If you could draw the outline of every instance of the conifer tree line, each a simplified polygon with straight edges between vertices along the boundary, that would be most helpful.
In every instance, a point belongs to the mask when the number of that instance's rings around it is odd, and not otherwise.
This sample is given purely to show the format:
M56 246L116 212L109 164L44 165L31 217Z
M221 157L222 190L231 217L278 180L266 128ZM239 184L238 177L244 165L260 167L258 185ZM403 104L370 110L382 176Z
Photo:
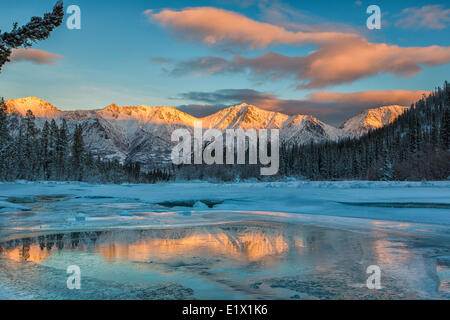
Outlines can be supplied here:
M438 88L427 97L424 97L388 126L372 131L362 137L346 139L339 142L327 142L302 146L283 146L280 152L280 175L285 176L302 176L309 179L316 180L354 179L369 180L444 180L450 178L450 154L449 145L450 123L450 84L445 82L443 88Z
M0 181L26 180L31 181L80 181L96 183L154 183L158 181L169 181L172 177L169 170L156 169L149 172L142 172L139 164L120 164L118 160L112 161L101 159L86 151L83 139L83 130L81 125L77 125L71 135L64 118L59 126L54 119L45 122L41 131L36 127L35 116L29 110L18 128L18 134L14 135L9 132L8 122L7 107L2 98L0 102Z

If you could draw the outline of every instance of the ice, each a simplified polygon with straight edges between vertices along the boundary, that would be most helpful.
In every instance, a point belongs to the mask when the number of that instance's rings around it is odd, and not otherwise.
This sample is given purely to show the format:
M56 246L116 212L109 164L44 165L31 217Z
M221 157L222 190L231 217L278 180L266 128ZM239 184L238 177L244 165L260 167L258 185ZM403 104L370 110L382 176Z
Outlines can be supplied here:
M4 201L0 201L0 213L3 212L20 211L30 211L31 209L27 207L13 203Z
M86 219L86 215L82 214L78 214L75 216L75 220L78 221L85 221Z
M91 228L120 227L124 222L128 226L155 226L196 224L233 221L269 213L273 215L282 213L289 214L283 220L309 220L320 224L325 223L355 225L370 224L375 220L385 228L396 228L395 223L425 224L437 227L450 225L449 205L450 201L450 182L378 182L356 181L332 182L312 182L291 180L286 182L213 184L200 182L173 183L150 185L94 185L83 183L31 183L25 182L0 184L0 207L5 211L31 210L29 215L5 216L0 222L2 228L0 236L11 233L39 230L58 230L76 228L78 225L71 225L75 215L80 214L86 217L85 226ZM26 208L23 204L7 202L8 198L26 202ZM9 228L12 224L16 228Z
M332 271L328 276L310 273L306 279L291 273L290 259L281 265L277 276L263 276L245 286L233 272L245 272L254 268L253 264L229 270L229 278L201 280L203 268L227 270L224 265L208 259L208 254L197 252L191 256L185 256L188 243L184 234L186 228L206 228L197 232L199 244L222 245L229 243L224 239L232 239L228 248L245 253L245 248L273 250L286 243L290 249L312 248L308 237L302 238L300 234L314 234L318 246L321 250L309 260L299 259L303 268L320 268L342 262L341 255L350 260L345 262L348 268L355 268L362 259L378 264L389 274L389 286L396 289L386 297L406 298L410 297L449 298L450 214L450 182L370 182L364 181L312 182L290 179L283 182L247 182L223 184L200 182L183 182L148 185L108 185L58 182L34 183L24 182L0 183L0 206L3 211L0 215L0 245L6 241L48 235L115 230L121 231L119 243L130 241L127 230L166 230L164 234L172 234L182 255L177 261L160 257L144 262L158 267L151 273L165 274L159 269L163 262L181 272L181 287L164 284L165 292L190 292L188 288L194 288L194 296L198 298L208 297L207 291L211 289L217 293L217 298L230 297L223 289L224 284L211 288L211 282L236 279L228 285L237 287L234 292L245 292L246 298L260 298L259 289L270 293L271 297L293 298L324 297L332 298L343 294L336 289L344 285ZM214 226L253 226L256 221L280 226L276 232L260 229L269 239L258 243L255 234L226 232L227 238L220 238ZM20 296L35 289L18 291L16 283L0 285L0 297ZM348 290L358 297L367 298L361 290L360 273L356 282L351 273L345 273L351 285ZM58 254L38 262L42 274L52 279L51 272L46 269ZM0 268L26 268L3 258L0 252ZM196 279L186 280L187 267L197 270ZM152 246L147 252L170 254L165 248ZM97 279L98 285L110 286L109 279ZM285 230L295 227L303 228L298 233ZM328 251L326 243L339 249ZM201 268L195 257L203 257ZM199 293L200 288L205 288L209 283L204 295ZM273 253L283 259L282 250ZM153 297L151 287L145 294ZM302 292L300 288L309 288L309 293ZM358 259L360 251L368 254ZM116 272L132 272L127 268ZM284 241L277 240L277 231ZM158 289L161 284L153 283Z
M334 229L273 222L247 222L193 227L182 227L169 229L89 231L46 235L0 243L0 282L26 294L31 291L41 298L74 298L87 299L114 298L120 293L123 299L131 298L248 299L350 299L361 298L384 299L388 298L405 299L448 297L448 293L443 290L436 291L437 279L442 279L441 286L446 287L445 271L440 262L437 272L438 278L432 277L434 264L431 258L408 248L407 241L398 239L394 241L382 233L374 237L368 237L364 234ZM83 290L76 292L65 290L65 268L75 264L81 268L83 276ZM367 266L376 263L383 271L383 290L368 291L365 285ZM21 277L8 277L11 272L20 272ZM141 298L136 292L146 293Z
M208 209L208 206L204 203L200 201L196 201L193 207L193 208L199 210L204 209Z

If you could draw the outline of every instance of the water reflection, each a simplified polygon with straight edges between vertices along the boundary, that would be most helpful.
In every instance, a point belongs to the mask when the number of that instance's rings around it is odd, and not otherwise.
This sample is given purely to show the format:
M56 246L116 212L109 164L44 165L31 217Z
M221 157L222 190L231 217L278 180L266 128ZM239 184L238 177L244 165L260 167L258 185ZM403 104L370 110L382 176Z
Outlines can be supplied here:
M418 273L414 275L420 283L407 282L402 272L411 269L412 262L422 269L424 262L415 256L404 244L392 243L381 234L370 236L340 230L270 222L255 222L242 224L237 223L209 226L168 229L85 232L75 232L8 241L0 244L0 270L7 274L13 274L23 268L32 268L33 272L22 272L21 285L17 277L0 279L18 286L31 286L38 278L42 299L48 295L44 279L49 279L48 285L54 289L51 281L59 276L64 284L66 266L75 264L80 266L84 274L95 280L92 292L86 291L77 294L86 299L99 298L94 287L101 287L107 297L111 286L117 289L111 282L118 283L128 291L121 294L130 295L137 289L133 286L152 286L159 283L171 286L175 284L190 294L188 298L213 299L242 298L255 299L276 298L291 299L378 298L414 298L418 295L410 285L420 287L429 286L428 280L423 280ZM367 266L378 263L383 269L383 291L369 291L365 286ZM8 259L9 263L2 263L1 257ZM61 291L62 298L66 297L67 292ZM30 262L40 267L31 267Z
M168 260L180 257L209 256L225 256L230 259L245 262L251 262L263 260L277 260L282 259L293 249L307 249L314 250L316 237L312 234L297 231L296 234L291 234L288 227L274 224L270 225L261 224L257 226L222 226L189 228L165 230L78 232L64 234L50 235L10 241L0 244L0 253L15 261L28 261L38 263L63 250L96 252L109 262L117 259L144 262L155 260Z

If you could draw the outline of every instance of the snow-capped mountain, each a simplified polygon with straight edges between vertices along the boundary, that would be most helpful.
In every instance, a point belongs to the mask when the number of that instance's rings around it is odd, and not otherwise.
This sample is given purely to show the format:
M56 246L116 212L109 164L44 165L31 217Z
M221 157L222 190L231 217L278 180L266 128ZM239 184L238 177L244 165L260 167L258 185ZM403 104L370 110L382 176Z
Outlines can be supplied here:
M401 106L395 105L390 106L385 106L377 108L372 109L368 109L364 111L358 115L347 120L340 128L345 131L352 133L356 135L363 135L367 133L371 130L377 129L385 126L391 123L396 119L408 109L408 107Z
M64 113L49 103L35 97L28 97L14 100L9 100L5 102L8 108L8 113L13 114L17 114L23 116L25 116L28 110L32 110L33 114L37 117L46 118L58 118Z
M277 112L268 111L245 103L221 110L214 114L200 119L204 128L215 128L220 130L233 129L241 129L245 130L252 129L280 129L280 139L286 143L292 143L303 144L311 141L318 142L328 140L336 141L344 137L348 137L352 135L341 130L328 125L324 123L312 116L302 115L288 115Z
M214 128L224 131L228 129L280 129L280 137L283 142L299 144L331 140L336 141L342 138L352 136L352 134L325 124L312 116L298 115L289 116L281 113L264 110L252 105L242 104L227 108L204 118L196 118L173 107L153 107L141 105L136 107L111 105L101 110L71 111L61 111L45 101L35 98L25 98L6 101L10 115L10 126L17 129L23 117L29 109L35 114L37 126L42 126L46 120L54 119L59 123L66 118L69 130L73 130L77 124L81 124L83 128L85 146L92 153L106 159L116 159L122 162L138 162L148 168L171 163L170 155L173 145L171 141L171 135L174 130L183 128L192 132L195 121L201 121L204 129Z

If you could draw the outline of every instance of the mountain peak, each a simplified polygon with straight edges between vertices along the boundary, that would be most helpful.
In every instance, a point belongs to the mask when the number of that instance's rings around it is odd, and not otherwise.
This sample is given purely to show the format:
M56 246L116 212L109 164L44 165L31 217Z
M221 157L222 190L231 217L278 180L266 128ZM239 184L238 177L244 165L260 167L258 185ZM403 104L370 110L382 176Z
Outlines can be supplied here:
M45 118L56 118L63 112L51 104L41 99L34 97L25 97L27 98L12 99L5 102L8 108L8 114L18 114L22 116L25 116L28 110L31 110L36 117Z
M377 108L369 109L365 110L358 115L347 120L340 128L344 130L352 133L358 135L363 135L372 130L380 128L385 126L393 122L402 114L408 109L408 107L396 105L392 105L388 106L384 106Z
M135 106L119 106L116 104L112 104L98 112L101 117L106 119L123 120L136 120L142 122L165 123L176 123L180 124L182 123L193 124L196 118L173 107L161 106L149 106L145 105Z
M276 112L269 110L250 104L243 102L245 103L238 104L225 109L223 110L235 110L251 112L274 113Z

